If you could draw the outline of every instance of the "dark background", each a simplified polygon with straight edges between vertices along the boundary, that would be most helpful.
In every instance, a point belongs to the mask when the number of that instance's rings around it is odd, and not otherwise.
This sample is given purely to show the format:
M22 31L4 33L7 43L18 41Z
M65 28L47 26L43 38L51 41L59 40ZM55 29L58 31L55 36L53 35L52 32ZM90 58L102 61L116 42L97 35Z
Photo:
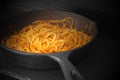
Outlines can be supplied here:
M98 30L99 32L98 37L103 39L102 40L102 41L99 40L96 42L98 47L95 46L97 45L94 45L95 49L99 51L96 58L94 54L90 57L93 57L93 59L91 59L92 66L90 66L88 65L90 64L89 61L87 63L81 63L83 64L82 67L86 66L85 67L86 71L88 70L91 75L90 79L88 80L108 80L114 80L118 78L117 73L118 73L119 65L118 67L119 61L119 55L118 51L119 46L118 44L120 39L119 38L119 30L120 25L119 20L119 11L118 2L115 0L112 1L108 0L0 0L0 23L8 19L25 12L37 10L63 10L76 13L87 17L93 20L97 23ZM98 52L93 50L93 52L96 53ZM105 48L101 47L104 46ZM104 51L103 53L101 52ZM102 54L105 53L107 54ZM93 70L94 70L93 72L92 71ZM89 57L88 59L89 60ZM83 72L84 74L84 71ZM99 78L100 76L100 79ZM105 79L102 79L103 78ZM93 73L93 75L92 74Z

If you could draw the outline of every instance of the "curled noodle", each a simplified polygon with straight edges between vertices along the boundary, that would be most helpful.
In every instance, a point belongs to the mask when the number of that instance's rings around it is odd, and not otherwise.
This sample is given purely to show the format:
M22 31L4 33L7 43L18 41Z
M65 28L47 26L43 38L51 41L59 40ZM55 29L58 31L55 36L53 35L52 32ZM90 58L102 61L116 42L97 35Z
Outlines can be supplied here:
M66 18L59 20L37 20L28 25L23 27L23 29L22 29L18 32L13 35L12 35L5 41L3 41L6 46L13 49L25 52L42 53L43 53L60 52L73 49L81 46L85 44L89 41L91 40L92 36L87 35L87 34L82 31L78 31L78 30L74 28L73 21L73 19L69 17L66 17Z

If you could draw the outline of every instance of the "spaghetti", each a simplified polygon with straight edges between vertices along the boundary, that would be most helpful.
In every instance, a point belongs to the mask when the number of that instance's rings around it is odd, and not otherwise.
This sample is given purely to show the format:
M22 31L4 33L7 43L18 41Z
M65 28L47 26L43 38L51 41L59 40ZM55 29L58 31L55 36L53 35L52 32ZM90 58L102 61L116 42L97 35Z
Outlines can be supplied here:
M37 20L31 23L31 24L24 27L19 31L13 35L10 36L7 40L3 41L2 42L8 47L17 50L26 52L41 53L47 53L56 52L60 52L73 49L81 46L85 44L89 41L91 40L92 36L87 35L87 34L82 31L78 31L78 30L74 28L73 23L73 19L69 17L67 17L61 20Z

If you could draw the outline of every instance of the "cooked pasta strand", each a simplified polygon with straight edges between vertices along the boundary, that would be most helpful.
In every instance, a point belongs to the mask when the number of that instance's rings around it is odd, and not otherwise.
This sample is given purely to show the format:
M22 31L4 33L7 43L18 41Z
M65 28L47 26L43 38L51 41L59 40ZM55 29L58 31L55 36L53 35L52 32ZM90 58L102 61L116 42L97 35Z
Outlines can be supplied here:
M24 27L23 28L23 29L13 35L12 35L6 40L1 42L3 43L8 47L13 49L25 52L43 53L59 52L68 50L76 48L81 46L85 44L89 41L91 40L92 36L87 35L87 34L82 31L78 31L75 27L74 29L74 23L72 18L71 17L67 17L61 20L38 20L31 23L31 24Z

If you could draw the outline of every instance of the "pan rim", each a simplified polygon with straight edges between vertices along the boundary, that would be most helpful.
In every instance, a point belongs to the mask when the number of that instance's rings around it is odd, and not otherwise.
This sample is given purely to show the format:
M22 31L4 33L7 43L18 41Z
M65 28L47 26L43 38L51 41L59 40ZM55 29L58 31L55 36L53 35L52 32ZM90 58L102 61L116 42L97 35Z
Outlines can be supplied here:
M88 45L92 42L93 42L93 41L96 37L98 33L98 29L97 29L95 21L92 20L84 16L83 16L80 14L75 13L67 11L61 10L35 10L33 11L25 12L16 16L15 16L12 18L19 17L21 15L29 13L40 12L40 11L43 12L43 11L48 12L48 11L51 12L55 12L53 11L58 12L62 13L62 12L71 14L79 16L88 20L93 23L91 24L94 24L95 28L95 32L96 30L95 34L90 41L83 45L76 48L74 48L70 50L63 51L59 52L55 52L45 53L39 53L29 52L25 52L17 50L12 49L8 47L7 47L0 43L0 47L6 49L11 52L15 53L16 54L22 55L33 56L40 56L45 55L49 55L53 54L51 55L56 54L60 54L66 52L70 52L78 49L83 48ZM10 20L13 18L8 19Z

